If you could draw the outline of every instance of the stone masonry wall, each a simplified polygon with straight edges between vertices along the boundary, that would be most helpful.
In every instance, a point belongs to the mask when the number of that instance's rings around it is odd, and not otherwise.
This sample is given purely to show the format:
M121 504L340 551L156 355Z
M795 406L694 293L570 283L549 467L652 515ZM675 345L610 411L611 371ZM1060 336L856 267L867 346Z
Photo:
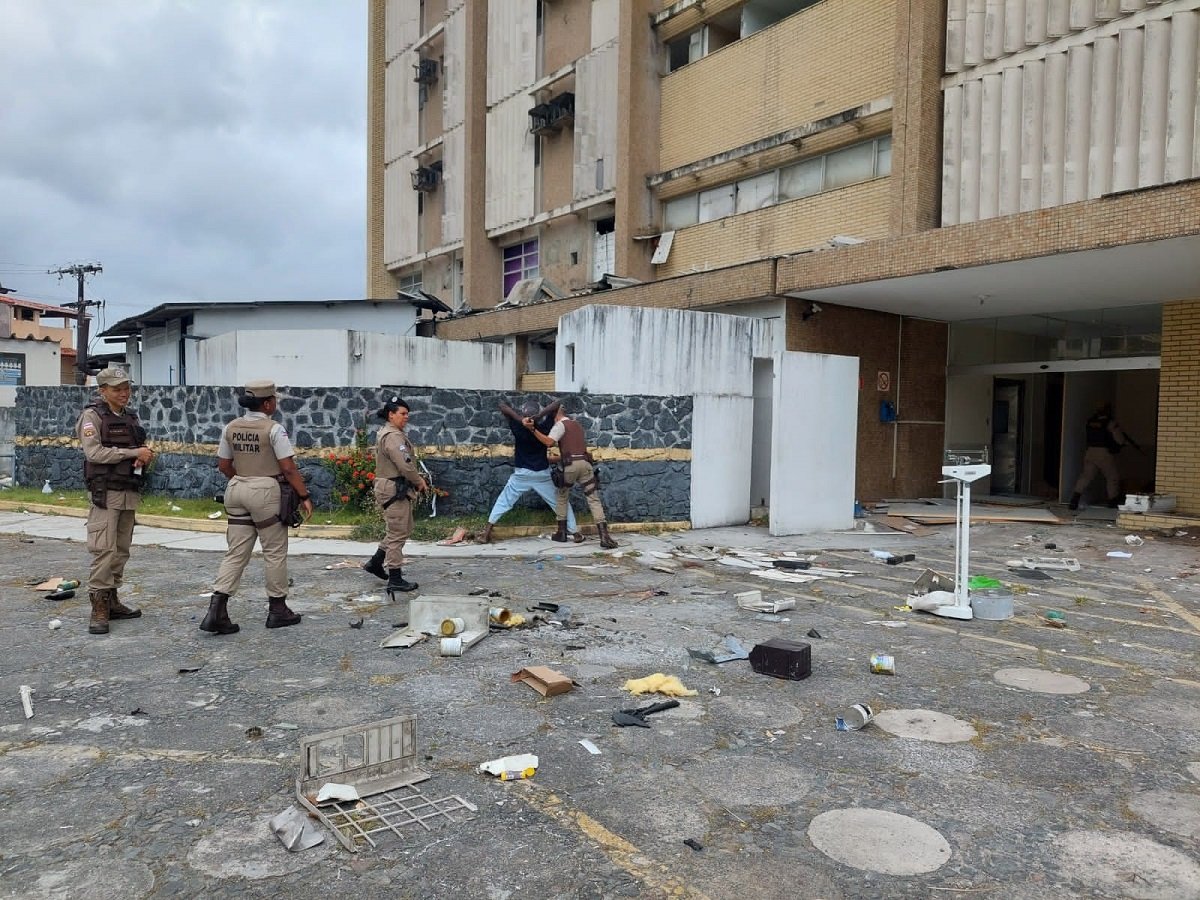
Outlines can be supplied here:
M487 513L511 471L511 432L497 405L502 398L517 408L529 398L544 406L559 395L578 404L574 416L584 426L600 465L603 498L609 518L618 521L686 521L690 515L690 464L692 401L690 397L525 394L422 388L373 389L353 388L281 388L279 414L297 451L296 460L319 507L329 505L334 478L321 459L335 449L353 446L357 430L365 427L372 445L381 422L374 415L386 396L397 393L410 404L409 435L439 487L450 492L438 501L439 513ZM223 491L225 481L216 468L215 450L224 425L243 411L236 405L236 388L205 386L136 386L131 402L159 455L148 478L148 492L183 497L210 497ZM82 455L73 431L79 413L95 394L88 387L19 387L16 410L16 483L36 487L48 479L56 489L82 489ZM587 508L576 490L572 499L578 511Z

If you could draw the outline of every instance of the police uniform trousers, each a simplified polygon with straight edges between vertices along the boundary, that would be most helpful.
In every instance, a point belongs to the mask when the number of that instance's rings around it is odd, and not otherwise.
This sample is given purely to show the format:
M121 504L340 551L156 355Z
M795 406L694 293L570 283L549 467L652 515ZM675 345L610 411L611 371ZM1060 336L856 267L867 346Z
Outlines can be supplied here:
M412 503L407 497L407 488L404 495L392 502L384 508L384 504L396 495L396 485L390 480L381 481L376 480L374 491L375 502L383 517L386 529L385 535L379 546L385 552L384 565L385 569L396 569L404 567L403 548L413 529Z
M566 465L563 471L564 477L564 486L557 489L556 517L561 520L566 518L569 506L569 491L574 484L582 484L585 497L594 523L599 524L606 522L606 517L597 486L593 481L594 471L593 465L584 459L577 459Z
M252 556L256 540L261 544L265 567L265 578L268 597L285 597L288 592L287 552L288 546L288 531L284 524L277 522L261 530L253 525L230 523L227 528L227 551L220 566L213 590L231 596L237 591L244 571ZM224 504L229 518L250 518L257 523L278 516L280 505L280 485L274 478L234 476L228 483L224 496Z
M118 588L122 585L125 566L129 558L135 521L136 508L141 499L137 492L111 490L106 492L106 509L90 506L87 521L87 547L92 556L88 585L88 592Z
M1074 487L1074 493L1083 494L1098 472L1103 474L1106 482L1106 498L1111 499L1119 495L1119 474L1114 454L1103 446L1088 447L1085 453L1083 470Z

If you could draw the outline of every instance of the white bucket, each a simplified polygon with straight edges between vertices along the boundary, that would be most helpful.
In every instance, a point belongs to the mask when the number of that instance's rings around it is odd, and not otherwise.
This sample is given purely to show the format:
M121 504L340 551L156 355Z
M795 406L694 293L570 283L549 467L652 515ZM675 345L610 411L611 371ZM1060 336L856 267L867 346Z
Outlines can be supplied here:
M1014 614L1013 596L1010 590L1003 588L988 588L969 592L969 597L973 615L975 619L998 621L1012 618Z

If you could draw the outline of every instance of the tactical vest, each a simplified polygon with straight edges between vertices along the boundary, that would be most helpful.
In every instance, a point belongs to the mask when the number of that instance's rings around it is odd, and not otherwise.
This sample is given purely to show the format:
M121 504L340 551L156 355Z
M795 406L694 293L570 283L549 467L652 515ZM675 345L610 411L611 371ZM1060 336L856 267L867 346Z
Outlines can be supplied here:
M225 428L225 438L233 453L232 462L237 475L248 477L276 477L281 474L281 469L270 440L270 432L277 423L268 417L262 418L241 417L230 422Z
M132 449L144 446L146 433L140 424L135 413L127 409L121 414L114 413L106 402L100 400L86 407L97 413L100 419L99 439L102 446ZM134 474L135 459L125 459L115 463L96 463L85 459L84 471L85 481L89 491L106 490L140 490L143 477Z
M566 465L578 459L588 459L586 436L582 426L572 419L565 418L560 420L564 427L564 433L558 442L560 454Z
M1086 442L1088 447L1103 447L1113 452L1119 450L1120 446L1109 429L1110 417L1102 415L1097 415L1089 419L1086 424Z

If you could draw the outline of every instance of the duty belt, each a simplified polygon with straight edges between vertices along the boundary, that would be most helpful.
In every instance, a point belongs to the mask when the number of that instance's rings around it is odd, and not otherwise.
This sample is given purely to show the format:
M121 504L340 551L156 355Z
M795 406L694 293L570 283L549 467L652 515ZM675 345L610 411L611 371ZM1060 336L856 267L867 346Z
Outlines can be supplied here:
M588 454L584 453L585 454L571 454L563 456L564 464L566 464L581 460L588 460Z

